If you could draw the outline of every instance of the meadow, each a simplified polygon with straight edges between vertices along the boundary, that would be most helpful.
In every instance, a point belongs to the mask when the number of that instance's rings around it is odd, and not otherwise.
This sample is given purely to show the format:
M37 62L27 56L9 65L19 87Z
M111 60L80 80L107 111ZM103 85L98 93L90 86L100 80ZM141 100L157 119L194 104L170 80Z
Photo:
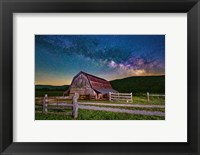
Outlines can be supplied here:
M165 108L153 107L131 107L123 106L125 107L117 106L111 106L108 104L121 104L142 105L146 105L165 106L165 97L150 97L149 103L147 100L147 92L158 94L165 94L165 76L151 76L147 77L131 77L123 79L111 81L110 82L113 88L118 91L124 93L128 93L133 92L133 98L132 103L127 103L123 101L119 102L118 101L100 100L78 100L79 103L87 103L87 106L94 107L105 108L109 108L141 111L160 112L165 113ZM142 115L123 113L114 112L108 111L101 111L82 109L78 109L78 116L75 120L164 120L165 118L164 116ZM50 98L52 97L54 98L58 96L63 96L63 92L67 90L69 87L68 85L60 86L54 86L36 85L35 90L35 95L36 99L35 101L36 105L42 105L42 99L46 93ZM36 108L35 117L36 120L71 120L75 119L70 116L54 114L48 114L41 113L42 109ZM59 99L59 102L70 104L73 101L70 99ZM102 105L94 105L94 103L102 103Z
M104 111L87 110L83 109L79 109L78 112L78 118L75 119L77 120L163 120L166 118L162 116L151 116L131 114L124 113L120 113ZM153 108L133 107L109 106L111 104L126 104L128 103L120 102L114 102L106 100L78 100L79 103L87 103L87 106L97 107L116 108L124 109L129 110L151 111L154 112L154 111L161 112L165 112L165 108L159 108L155 107ZM165 100L163 97L157 98L159 97L151 97L149 104L145 95L145 94L138 96L133 96L133 102L127 104L138 105L165 105ZM41 113L42 109L40 109L36 108L35 119L36 120L75 120L70 116L54 114L45 114ZM58 101L64 103L68 104L72 103L72 99L62 99ZM37 97L36 104L36 105L40 105L42 104L41 100L42 98L41 96L39 100ZM92 103L103 103L104 105L99 105L89 104ZM65 112L62 110L54 110L54 112L58 112L60 111ZM105 106L105 104L109 104L107 105Z
M147 94L143 93L139 93L141 94L133 94L133 98L132 103L129 104L146 104L150 105L148 104L157 105L165 105L165 97L150 97L150 101L148 103L147 100ZM38 95L35 97L40 97L38 98L44 97L45 94L48 94L49 98L50 97L62 96L63 95L63 91L36 91L36 95ZM105 100L79 100L79 102L88 102L105 103L113 103L122 104L125 102L116 101L116 102ZM72 100L70 99L67 99L63 100L60 101L64 102L71 103Z
M136 115L135 115L123 113L119 113L103 111L95 111L89 110L79 109L78 114L78 118L75 119L78 120L164 120L165 118L166 117L154 116ZM35 115L35 120L75 120L71 116L54 114L45 114L38 112L36 112Z

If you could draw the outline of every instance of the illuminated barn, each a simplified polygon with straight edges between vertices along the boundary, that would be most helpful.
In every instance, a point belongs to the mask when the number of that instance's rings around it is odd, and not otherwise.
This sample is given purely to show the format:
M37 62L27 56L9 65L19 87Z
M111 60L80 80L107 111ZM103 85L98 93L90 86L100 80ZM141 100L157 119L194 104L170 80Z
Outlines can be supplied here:
M74 77L71 84L69 88L64 94L68 94L71 96L75 94L73 93L78 93L80 97L80 98L85 99L97 99L108 98L109 92L116 92L118 91L114 90L109 82L109 81L106 80L87 73L81 71Z

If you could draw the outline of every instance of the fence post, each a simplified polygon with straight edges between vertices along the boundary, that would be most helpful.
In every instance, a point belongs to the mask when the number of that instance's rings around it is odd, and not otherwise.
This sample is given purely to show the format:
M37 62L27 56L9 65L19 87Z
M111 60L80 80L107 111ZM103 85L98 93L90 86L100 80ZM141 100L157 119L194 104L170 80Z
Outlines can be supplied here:
M75 92L75 95L73 97L73 110L72 114L74 118L77 118L78 116L78 101L77 101L79 97L77 92L76 94Z
M111 101L111 92L109 92L109 101Z
M132 92L130 93L131 95L131 104L133 101Z
M147 101L149 104L149 92L147 92Z
M119 92L118 93L118 103L120 101Z
M43 99L43 113L48 112L47 108L48 104L48 95L46 93Z

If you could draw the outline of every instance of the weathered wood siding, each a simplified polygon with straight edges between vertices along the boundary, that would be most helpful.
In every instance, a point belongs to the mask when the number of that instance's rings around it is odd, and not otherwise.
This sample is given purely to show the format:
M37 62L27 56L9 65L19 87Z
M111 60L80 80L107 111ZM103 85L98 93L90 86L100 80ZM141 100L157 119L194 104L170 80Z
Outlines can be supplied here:
M74 94L74 93L78 93L80 95L86 95L95 96L96 94L96 92L92 89L88 80L86 76L82 74L79 75L79 76L74 79L70 87L70 96Z

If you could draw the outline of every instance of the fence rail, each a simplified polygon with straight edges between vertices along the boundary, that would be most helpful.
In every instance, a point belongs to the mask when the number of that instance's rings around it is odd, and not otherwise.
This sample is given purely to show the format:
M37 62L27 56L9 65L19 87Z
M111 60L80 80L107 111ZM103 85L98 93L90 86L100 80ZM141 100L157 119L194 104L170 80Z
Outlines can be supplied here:
M56 114L54 113L59 114L70 115L75 118L79 117L78 116L78 101L77 101L79 96L76 93L72 98L72 104L58 104L60 103L53 104L49 104L53 102L51 101L55 101L56 99L53 100L52 98L50 99L48 99L48 95L46 94L43 99L42 109L42 113L52 113ZM73 111L69 112L50 112L47 110L65 110L67 109L71 109ZM36 106L37 109L40 106Z
M151 101L150 100L150 96L155 97L165 97L165 94L150 94L148 91L147 93L147 102Z
M132 102L132 93L115 93L109 92L109 101L121 101Z

